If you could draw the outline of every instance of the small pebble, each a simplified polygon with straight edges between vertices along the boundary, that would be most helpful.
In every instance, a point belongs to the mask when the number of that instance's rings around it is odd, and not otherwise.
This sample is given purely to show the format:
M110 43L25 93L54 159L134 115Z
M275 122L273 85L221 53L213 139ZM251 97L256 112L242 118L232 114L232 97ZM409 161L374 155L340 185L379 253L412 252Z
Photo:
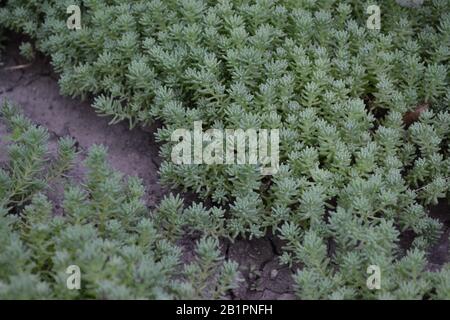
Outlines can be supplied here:
M275 269L271 271L270 277L271 279L275 279L276 278L278 274L278 270Z

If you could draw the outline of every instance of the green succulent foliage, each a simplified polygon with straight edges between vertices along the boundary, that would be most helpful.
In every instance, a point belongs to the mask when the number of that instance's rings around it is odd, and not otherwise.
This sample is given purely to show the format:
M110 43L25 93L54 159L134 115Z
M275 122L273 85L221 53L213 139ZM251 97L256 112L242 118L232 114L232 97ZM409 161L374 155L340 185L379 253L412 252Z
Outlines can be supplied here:
M19 46L20 53L23 57L29 61L32 61L35 57L35 52L33 47L31 43L29 42L24 42Z
M0 115L11 129L11 134L3 139L8 142L7 151L10 160L5 169L0 169L0 206L9 212L18 209L22 209L31 199L36 194L45 190L51 182L58 178L63 178L65 174L72 166L76 156L75 145L75 141L70 138L63 138L58 141L57 155L55 159L50 159L47 142L49 138L49 133L45 128L34 125L26 118L16 111L18 110L9 102L5 101L1 107L0 111Z
M188 261L183 256L183 248L175 243L183 234L180 226L176 225L175 237L169 237L163 228L168 222L164 219L178 212L172 205L173 197L166 198L154 212L150 213L142 199L145 191L139 178L125 177L107 164L107 150L101 146L92 146L85 162L87 171L83 184L77 184L69 177L64 178L64 173L68 171L76 156L73 140L62 139L59 144L58 157L51 160L47 151L48 133L44 128L36 126L17 112L8 102L2 106L2 118L10 127L10 134L0 138L8 142L9 161L1 172L0 197L0 298L5 299L197 299L223 298L237 284L238 278L237 264L222 257L218 240L205 234L197 241L194 257ZM49 176L64 181L64 199L61 205L63 214L55 214L54 205L44 193L51 183ZM81 271L81 289L69 290L66 283L69 275L65 272L70 265L77 265ZM197 215L208 216L209 210L193 207L189 218L195 220Z
M366 298L445 297L447 281L437 282L449 272L432 273L424 272L413 280L402 269L409 260L424 266L427 251L441 235L443 224L429 215L430 206L449 197L450 166L449 151L450 98L449 83L450 3L445 0L425 1L421 7L405 8L392 1L378 1L382 13L381 30L366 29L366 9L373 1L205 0L98 1L81 0L83 29L75 31L66 28L66 8L72 1L51 1L15 0L0 9L0 23L36 38L36 48L52 56L54 68L61 73L60 84L63 93L73 96L95 95L93 106L100 114L112 116L112 122L127 120L131 126L162 120L163 126L156 135L162 143L161 154L165 160L160 169L162 182L185 191L194 191L203 199L213 202L213 210L198 204L184 210L176 197L168 199L168 208L162 210L167 219L162 232L171 239L178 238L180 230L202 225L213 236L235 236L261 237L270 229L288 242L281 260L287 263L299 262L305 266L296 276L300 297L333 298ZM262 177L257 167L250 165L177 165L171 162L171 134L175 129L188 128L199 119L206 128L260 128L280 130L280 171L272 177ZM392 279L385 291L368 292L363 281L368 264L378 264ZM404 116L424 103L429 107L413 124L405 123ZM399 236L405 232L414 233L414 239L407 253L399 244Z
M440 271L430 271L427 260L427 253L420 249L418 245L404 254L398 249L399 233L391 221L366 225L352 217L350 213L341 210L333 214L329 224L333 226L327 242L316 231L308 231L303 235L292 225L285 225L282 229L282 238L287 241L286 251L282 258L287 261L301 262L303 266L294 276L296 293L303 299L433 299L447 299L450 288L447 277L449 264L445 264ZM380 271L380 289L369 289L367 282L371 273L368 269L369 266L377 266Z

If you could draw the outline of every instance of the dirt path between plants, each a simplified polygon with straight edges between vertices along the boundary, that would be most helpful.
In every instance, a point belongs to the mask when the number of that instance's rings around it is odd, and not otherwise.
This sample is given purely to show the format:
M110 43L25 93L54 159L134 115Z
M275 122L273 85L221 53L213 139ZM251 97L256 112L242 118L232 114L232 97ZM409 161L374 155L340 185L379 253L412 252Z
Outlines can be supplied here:
M20 56L18 48L20 40L16 39L7 45L4 56L4 65L0 67L0 104L5 98L20 106L21 111L35 123L46 127L51 134L50 149L55 151L58 137L71 136L77 141L80 154L79 160L71 174L76 181L80 181L85 170L82 164L90 147L94 144L102 144L108 147L110 164L116 169L128 175L136 175L140 177L147 189L145 200L148 206L153 209L167 191L160 185L157 171L161 160L158 155L159 147L150 132L155 129L143 130L139 128L130 130L126 122L108 126L109 118L99 117L90 105L89 101L82 101L61 96L59 92L58 77L52 70L48 58L38 55L31 65ZM243 281L239 288L230 293L230 299L293 299L292 270L278 264L280 245L275 239L267 238L252 240L237 240L233 243L223 243L223 251L226 256L240 264ZM62 191L56 190L48 195L57 204L62 201ZM6 147L0 140L0 164L6 160ZM194 238L181 241L188 251L193 249ZM0 121L0 136L6 133L5 124ZM56 211L62 211L56 204ZM191 252L187 252L187 257L192 256ZM10 69L18 66L22 67Z
M102 144L108 147L110 164L115 168L128 175L138 175L143 181L147 188L146 202L152 207L161 198L163 191L158 182L157 170L160 161L158 155L158 146L155 142L152 135L139 129L130 130L125 123L112 126L108 125L109 120L98 116L88 102L83 102L65 97L60 95L56 76L52 70L46 58L39 57L28 67L9 71L8 67L18 66L28 64L19 56L16 44L10 44L7 49L5 65L0 70L0 101L7 99L20 106L20 110L34 122L47 128L51 134L51 148L55 146L58 137L71 136L78 142L78 147L81 152L80 161L85 158L87 149L94 144ZM73 173L76 178L81 175L83 168L78 164Z

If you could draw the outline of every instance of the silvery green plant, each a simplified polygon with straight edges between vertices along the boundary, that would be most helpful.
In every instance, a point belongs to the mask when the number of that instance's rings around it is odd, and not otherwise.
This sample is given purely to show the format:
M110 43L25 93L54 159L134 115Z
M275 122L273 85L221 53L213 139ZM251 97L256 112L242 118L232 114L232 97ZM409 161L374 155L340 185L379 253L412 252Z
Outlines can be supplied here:
M54 67L61 74L60 85L63 93L73 96L94 96L93 106L100 114L110 116L113 122L128 121L131 126L161 121L163 125L156 137L162 142L161 155L165 159L160 168L162 182L185 191L194 191L199 197L216 207L207 214L186 214L202 221L214 221L207 231L216 236L262 237L270 230L288 241L281 261L287 263L299 262L304 266L296 278L299 288L299 297L336 298L432 297L430 286L449 273L412 280L393 272L392 286L379 294L368 294L361 284L368 263L376 262L388 273L405 259L423 267L427 251L439 238L443 228L442 223L428 214L432 205L449 198L450 161L449 156L449 59L450 27L449 2L445 0L426 1L419 7L405 8L392 1L377 1L382 13L381 30L366 29L367 8L374 1L287 1L263 0L247 1L157 0L128 3L121 1L81 1L83 29L74 31L66 28L66 9L71 1L49 1L42 5L36 1L10 1L0 11L0 20L8 27L27 34L36 40L36 48L51 56ZM280 130L280 171L272 177L262 177L255 166L177 165L170 161L172 131L181 128L190 128L195 120L213 128L263 128ZM181 208L177 214L166 213L172 222L163 228L173 238L185 219ZM399 245L399 235L406 232L413 233L414 239L408 251ZM375 241L382 241L380 254L373 248ZM438 297L445 297L446 287L440 285ZM295 230L292 240L287 239L287 230Z
M234 288L239 280L236 263L224 260L217 239L207 235L216 233L209 229L196 243L194 257L189 260L183 259L183 248L175 243L183 236L182 228L186 221L198 221L210 226L205 221L221 214L195 205L186 209L186 220L168 231L165 226L172 222L169 217L177 213L173 197L165 198L154 212L149 212L142 199L145 191L141 181L135 177L125 177L107 164L107 150L101 146L92 146L85 162L87 172L83 183L75 183L67 174L76 158L76 153L73 139L60 139L57 158L52 160L48 151L48 132L45 128L34 125L24 117L10 103L5 102L1 109L1 120L8 124L10 133L0 138L8 143L8 161L0 174L0 298L5 299L201 299L223 298L229 290ZM64 198L61 204L62 213L56 215L55 204L45 195L57 182L64 186ZM80 268L80 290L71 290L67 283L68 279L67 268L74 265Z

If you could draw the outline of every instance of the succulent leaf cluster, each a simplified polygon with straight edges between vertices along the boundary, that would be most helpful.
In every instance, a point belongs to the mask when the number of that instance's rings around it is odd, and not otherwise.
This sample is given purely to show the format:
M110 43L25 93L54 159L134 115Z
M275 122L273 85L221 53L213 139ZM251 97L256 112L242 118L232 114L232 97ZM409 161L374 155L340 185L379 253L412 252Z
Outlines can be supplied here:
M208 299L224 297L239 281L237 263L224 260L217 238L203 234L197 241L193 258L187 259L183 256L185 249L176 242L183 236L182 225L174 225L170 232L163 227L171 222L166 212L177 213L173 205L174 197L164 199L156 210L150 213L143 200L144 188L139 178L126 177L108 166L106 148L96 144L89 150L85 163L87 173L82 183L76 182L70 175L70 169L77 156L73 139L60 138L56 159L48 150L48 132L45 128L34 125L24 117L8 102L1 107L1 120L8 124L10 134L0 138L8 142L8 162L0 173L0 298L6 299ZM67 286L69 267L76 265L80 270L80 289L75 291ZM192 220L209 218L207 210L194 205L186 215ZM47 192L53 195L58 184L63 186L63 199L60 204L46 196ZM62 207L58 214L56 206Z
M264 0L246 1L222 0L80 1L83 29L67 30L65 9L73 1L9 1L0 11L0 19L7 27L27 34L36 40L36 47L52 57L53 66L60 74L61 91L70 96L94 97L93 106L99 114L111 116L113 122L128 121L131 127L161 121L163 125L156 137L162 142L161 155L165 159L160 168L162 182L185 191L193 191L211 207L199 203L185 210L177 197L171 197L163 207L163 233L170 238L177 238L181 226L188 229L201 225L208 234L218 237L262 237L270 230L285 241L282 263L302 265L295 277L299 298L449 298L448 264L439 272L428 272L427 252L441 236L444 229L442 222L430 215L430 207L449 198L450 164L450 96L449 85L450 3L445 0L425 1L421 7L405 8L392 1L378 1L382 12L381 31L366 28L366 9L373 1L316 1ZM176 165L171 160L171 133L178 128L192 128L194 121L203 121L205 128L280 129L280 171L272 177L264 177L254 165ZM366 267L377 264L385 277L381 290L371 291L366 288ZM405 232L414 236L407 249L399 243Z

